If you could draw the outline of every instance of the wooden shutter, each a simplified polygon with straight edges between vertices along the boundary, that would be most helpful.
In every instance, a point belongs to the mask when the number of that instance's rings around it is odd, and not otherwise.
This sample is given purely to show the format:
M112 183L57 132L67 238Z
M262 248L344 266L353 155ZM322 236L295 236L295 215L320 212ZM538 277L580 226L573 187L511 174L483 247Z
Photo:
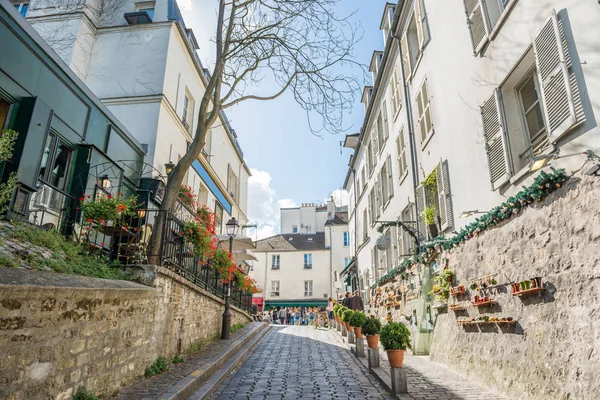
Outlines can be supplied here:
M484 8L483 0L463 0L467 17L467 22L469 29L474 52L474 54L478 54L487 41L490 30Z
M499 90L495 89L494 94L481 106L481 111L485 142L486 149L488 160L492 189L495 190L509 180L511 175L510 161L507 136L503 122L500 94Z
M387 109L387 104L384 100L383 104L382 113L382 121L383 125L384 139L387 140L389 136L388 114Z
M388 183L387 182L388 188L388 197L390 200L393 196L393 183L394 185L393 177L391 157L392 156L388 155L386 163L387 163L387 172L388 176L384 178L386 178Z
M402 62L404 70L405 79L408 81L410 77L412 67L410 64L410 59L409 48L406 33L402 36L401 42L402 60Z
M415 9L416 19L417 31L419 42L420 49L423 49L425 45L429 39L429 33L427 25L425 19L424 7L423 0L415 0Z
M424 211L427 206L425 187L420 184L415 190L416 203L417 211L417 215L419 230L420 239L423 240L427 238L427 229L422 215Z
M558 18L554 9L551 15L534 41L533 46L537 70L540 78L541 90L546 120L551 141L555 142L573 126L577 121L574 96L571 85L577 86L575 80L570 81L569 67L567 63L567 57L570 64L566 39L563 46L564 31Z
M448 164L447 160L446 160L439 163L436 169L436 176L438 196L438 211L441 221L441 227L442 231L452 227L452 212L449 177Z

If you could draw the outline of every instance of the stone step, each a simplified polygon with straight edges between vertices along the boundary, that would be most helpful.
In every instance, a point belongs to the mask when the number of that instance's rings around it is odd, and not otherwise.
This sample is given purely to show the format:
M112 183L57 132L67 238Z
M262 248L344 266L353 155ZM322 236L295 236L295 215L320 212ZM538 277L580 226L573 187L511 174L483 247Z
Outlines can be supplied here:
M244 356L248 354L260 341L271 328L267 323L261 323L255 328L249 331L239 338L233 341L226 351L221 354L213 361L204 365L202 369L198 369L181 379L162 395L157 399L162 400L181 400L188 399L203 386L204 383L213 382L212 376L216 374L217 383L216 387L212 389L214 391L222 379L221 372L224 366L229 366L228 371L232 369L242 361ZM233 360L239 360L231 366Z

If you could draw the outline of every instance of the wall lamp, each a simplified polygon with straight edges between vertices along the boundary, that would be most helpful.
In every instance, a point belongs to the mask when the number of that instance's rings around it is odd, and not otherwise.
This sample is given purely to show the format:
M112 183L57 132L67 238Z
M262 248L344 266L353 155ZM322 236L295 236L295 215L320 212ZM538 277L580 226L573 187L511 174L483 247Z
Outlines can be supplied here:
M587 150L581 153L581 152L563 155L560 155L559 151L557 150L548 154L536 156L532 159L530 166L530 172L536 171L546 166L551 160L556 159L563 158L580 155L584 155L587 156L588 160L600 160L600 157L591 150Z
M463 211L459 216L459 218L468 218L475 214L484 214L488 212L488 211L471 210L469 211Z
M169 163L164 164L165 166L165 170L168 176L172 172L175 166L175 164L171 161L167 162Z

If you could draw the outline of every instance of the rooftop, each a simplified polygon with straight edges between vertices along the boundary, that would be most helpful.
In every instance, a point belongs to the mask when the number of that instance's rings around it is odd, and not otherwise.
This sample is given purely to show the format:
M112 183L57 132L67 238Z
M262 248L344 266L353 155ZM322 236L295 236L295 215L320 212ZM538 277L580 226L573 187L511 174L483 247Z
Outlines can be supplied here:
M307 234L281 234L260 240L256 242L256 248L255 252L288 251L324 250L326 249L325 242L325 235L322 231L321 233Z

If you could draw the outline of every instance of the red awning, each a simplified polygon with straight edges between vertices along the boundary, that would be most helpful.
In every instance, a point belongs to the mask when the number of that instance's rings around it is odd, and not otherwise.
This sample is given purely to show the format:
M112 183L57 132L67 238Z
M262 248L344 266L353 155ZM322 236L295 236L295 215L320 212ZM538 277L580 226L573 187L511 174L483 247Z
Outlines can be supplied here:
M264 303L264 298L260 297L253 297L252 300L252 304L261 305Z

